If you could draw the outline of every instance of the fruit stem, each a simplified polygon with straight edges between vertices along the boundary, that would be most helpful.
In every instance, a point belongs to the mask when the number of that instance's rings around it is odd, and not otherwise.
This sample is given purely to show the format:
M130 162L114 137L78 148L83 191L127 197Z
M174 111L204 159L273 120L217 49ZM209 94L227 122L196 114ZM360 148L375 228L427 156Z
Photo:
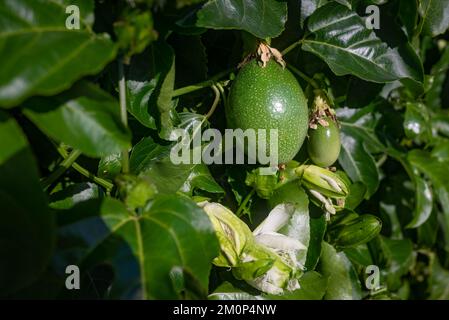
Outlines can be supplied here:
M287 66L291 71L299 76L304 80L310 84L314 89L319 89L319 87L316 81L311 78L296 68L291 65L287 65Z
M126 95L126 83L124 73L123 60L119 58L118 65L119 86L119 90L120 112L121 120L125 128L129 127L128 126L127 110ZM122 152L122 173L129 173L129 160L128 149L124 149Z
M73 161L71 165L75 170L84 176L90 179L94 182L103 187L108 191L112 190L114 186L112 183L96 176L80 165ZM56 148L58 152L66 161L70 157L67 153L67 151L62 147L60 146ZM70 155L74 154L72 153L79 150L74 150Z
M65 157L56 170L52 172L50 176L45 179L42 183L42 186L45 191L48 187L49 187L63 175L65 171L69 169L76 160L82 153L78 150L73 150L70 154Z
M236 69L232 68L219 73L207 80L196 84L180 88L177 89L173 91L173 93L172 97L176 97L179 96L199 90L205 88L209 87L215 84L215 82L219 80L230 73Z
M209 111L205 116L206 119L208 119L213 115L214 111L215 111L220 99L220 92L216 85L215 84L211 86L215 94L215 97L212 105Z

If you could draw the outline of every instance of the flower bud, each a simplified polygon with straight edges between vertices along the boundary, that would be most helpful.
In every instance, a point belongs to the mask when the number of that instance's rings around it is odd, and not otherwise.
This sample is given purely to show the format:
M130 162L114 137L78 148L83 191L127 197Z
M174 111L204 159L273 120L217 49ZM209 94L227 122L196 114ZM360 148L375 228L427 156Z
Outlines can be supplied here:
M296 169L296 173L301 176L301 180L304 187L310 190L313 190L317 192L326 197L335 198L344 198L348 195L349 191L348 187L345 182L338 174L334 173L329 170L313 165L302 165Z

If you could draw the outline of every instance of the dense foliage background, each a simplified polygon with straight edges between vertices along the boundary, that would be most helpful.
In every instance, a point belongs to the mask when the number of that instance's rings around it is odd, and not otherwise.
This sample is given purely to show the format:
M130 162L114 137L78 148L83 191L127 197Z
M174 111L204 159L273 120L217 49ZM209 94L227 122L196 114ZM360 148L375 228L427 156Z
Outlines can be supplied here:
M244 298L327 299L360 298L449 299L449 91L448 0L243 0L121 0L0 0L0 296L11 298L204 298ZM335 251L322 212L303 195L300 210L310 216L310 242L301 289L283 296L264 295L232 277L226 269L213 267L211 261L218 253L217 241L206 214L191 201L208 198L243 214L242 218L253 228L269 213L269 206L245 185L245 173L254 168L241 165L174 165L169 160L170 134L174 128L189 128L195 119L220 130L226 128L223 104L237 68L256 38L264 39L284 53L284 59L305 90L313 82L332 97L341 125L342 150L337 164L353 182L346 209L379 216L383 223L381 234L366 244ZM65 286L67 264L81 267L81 290L67 290ZM366 267L377 264L381 272L381 289L369 291L365 285ZM380 10L380 29L369 30L365 24L366 7L374 3ZM80 8L80 29L66 29L67 6L75 4ZM204 118L215 100L220 102L211 118ZM217 83L223 92L210 90Z

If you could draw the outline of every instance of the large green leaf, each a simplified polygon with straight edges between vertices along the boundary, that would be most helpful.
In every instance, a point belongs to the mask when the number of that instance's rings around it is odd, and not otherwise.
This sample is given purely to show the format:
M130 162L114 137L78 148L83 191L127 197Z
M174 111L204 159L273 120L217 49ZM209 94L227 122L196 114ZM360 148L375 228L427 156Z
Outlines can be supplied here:
M86 75L94 74L102 70L105 65L115 57L116 48L106 35L95 35L91 30L93 1L52 1L38 0L34 1L16 0L5 0L0 3L0 61L2 61L2 71L0 75L0 106L12 107L17 105L27 98L34 95L51 95L61 92L69 87L78 79ZM69 16L66 12L66 7L70 4L79 4L81 18L86 18L87 22L82 19L79 30L70 30L66 28L65 21Z
M83 216L73 221L66 222L61 229L61 237L68 239L76 239L75 246L67 249L77 256L82 266L87 269L105 262L113 265L115 276L109 294L109 298L128 298L171 299L180 298L179 285L184 286L183 274L193 274L202 288L207 288L212 259L219 253L214 231L206 214L191 200L173 195L157 196L148 208L138 216L128 212L123 204L109 197L91 207L86 203L78 205L85 208L73 208L74 212L82 212ZM96 212L89 212L89 208L96 210ZM65 216L73 213L66 211Z
M423 29L434 37L445 32L449 27L449 0L422 0L421 2L420 11L422 18Z
M309 18L308 25L309 30L315 35L315 39L304 39L302 48L319 56L326 62L335 74L340 75L352 74L367 81L383 83L405 78L412 79L419 82L423 81L423 73L422 66L416 54L408 47L391 49L377 37L373 31L366 28L364 21L355 12L340 4L331 2L316 10L313 15Z
M352 264L343 252L338 253L332 246L325 242L323 242L322 251L319 268L321 273L328 278L328 287L324 299L329 300L346 300L361 299L361 291L360 284Z
M286 3L273 0L266 0L262 1L256 0L209 0L197 13L198 20L196 26L217 29L235 29L244 30L259 38L273 38L279 35L283 31L287 16L287 7Z
M1 220L0 227L0 297L9 294L29 284L41 274L49 261L54 245L54 217L48 209L47 201L39 183L37 168L26 138L13 118L9 117L6 113L0 111L0 201L1 205L0 216Z
M70 90L54 97L48 98L36 97L26 102L24 113L45 133L52 138L80 150L87 155L94 157L99 157L119 152L130 147L130 135L120 122L119 111L119 106L115 99L93 85L86 83L79 83Z

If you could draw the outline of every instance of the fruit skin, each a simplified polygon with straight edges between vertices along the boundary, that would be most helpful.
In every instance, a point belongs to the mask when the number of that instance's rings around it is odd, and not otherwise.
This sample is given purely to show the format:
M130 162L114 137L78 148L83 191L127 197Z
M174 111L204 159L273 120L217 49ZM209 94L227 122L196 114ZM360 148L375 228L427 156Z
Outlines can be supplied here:
M287 70L275 62L270 60L264 69L254 60L244 66L239 72L230 90L229 99L226 109L228 127L234 129L266 129L268 138L270 129L278 129L278 163L284 163L290 161L296 155L303 143L307 132L308 124L308 115L307 102L303 92L295 77ZM265 154L269 154L269 145Z
M313 163L322 167L329 167L338 159L341 147L340 132L337 124L329 117L324 118L329 124L326 128L319 123L316 129L309 129L308 136L307 147L309 156Z

